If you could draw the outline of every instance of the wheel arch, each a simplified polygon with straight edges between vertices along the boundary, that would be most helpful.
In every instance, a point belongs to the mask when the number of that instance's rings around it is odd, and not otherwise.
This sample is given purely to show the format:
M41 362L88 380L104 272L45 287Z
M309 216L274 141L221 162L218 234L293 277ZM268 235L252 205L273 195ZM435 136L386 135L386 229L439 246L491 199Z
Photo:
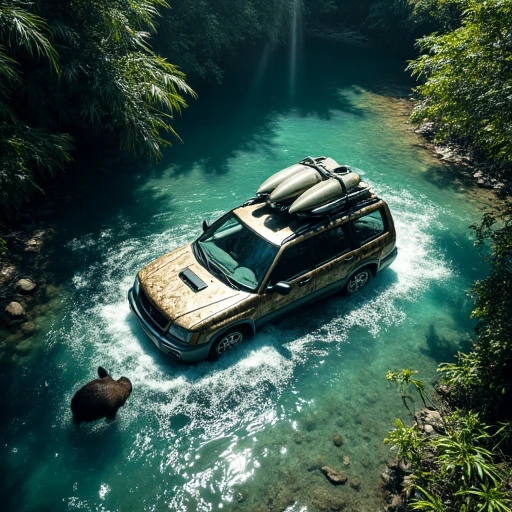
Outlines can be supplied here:
M249 319L245 320L241 320L234 323L228 325L216 331L211 335L209 339L209 343L213 344L219 337L228 332L234 329L238 328L245 332L242 332L250 336L254 336L256 332L255 322Z
M379 264L378 260L370 260L372 261L367 261L359 265L353 269L351 271L348 276L347 281L357 272L365 268L369 269L372 277L375 278L378 272Z

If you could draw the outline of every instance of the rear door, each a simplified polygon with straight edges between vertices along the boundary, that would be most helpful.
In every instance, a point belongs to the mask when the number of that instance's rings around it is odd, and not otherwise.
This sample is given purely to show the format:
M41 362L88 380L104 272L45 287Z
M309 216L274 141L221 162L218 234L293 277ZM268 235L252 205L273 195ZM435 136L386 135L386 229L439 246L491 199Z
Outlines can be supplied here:
M327 230L312 238L313 265L317 268L316 277L316 289L318 293L327 293L342 287L351 274L359 268L368 264L374 264L376 270L385 242L384 237L390 237L386 221L386 217L382 215L382 209L378 209L351 220L343 225Z
M327 293L343 286L345 280L351 272L360 262L360 255L345 225L339 225L323 232L311 238L313 264L316 269L316 291L321 294L324 292Z

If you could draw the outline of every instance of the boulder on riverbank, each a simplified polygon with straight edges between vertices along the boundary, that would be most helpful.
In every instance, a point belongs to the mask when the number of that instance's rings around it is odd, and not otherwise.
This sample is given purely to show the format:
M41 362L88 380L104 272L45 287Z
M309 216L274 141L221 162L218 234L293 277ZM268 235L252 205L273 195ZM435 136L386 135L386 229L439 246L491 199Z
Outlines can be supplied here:
M433 410L424 408L420 410L415 413L414 418L417 424L419 429L423 431L428 435L439 434L443 434L445 430L443 422L441 415L438 410Z

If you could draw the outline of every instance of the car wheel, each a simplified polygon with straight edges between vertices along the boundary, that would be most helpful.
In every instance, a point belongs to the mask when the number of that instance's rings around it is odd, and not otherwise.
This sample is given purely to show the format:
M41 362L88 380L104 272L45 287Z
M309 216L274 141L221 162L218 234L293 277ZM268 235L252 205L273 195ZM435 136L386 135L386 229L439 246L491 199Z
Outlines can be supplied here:
M231 350L240 344L244 339L244 332L240 329L233 329L219 336L210 348L209 357L210 360L217 360L222 354Z
M349 279L345 287L345 292L350 295L356 292L362 288L370 281L371 277L371 273L368 268L364 268L355 272Z

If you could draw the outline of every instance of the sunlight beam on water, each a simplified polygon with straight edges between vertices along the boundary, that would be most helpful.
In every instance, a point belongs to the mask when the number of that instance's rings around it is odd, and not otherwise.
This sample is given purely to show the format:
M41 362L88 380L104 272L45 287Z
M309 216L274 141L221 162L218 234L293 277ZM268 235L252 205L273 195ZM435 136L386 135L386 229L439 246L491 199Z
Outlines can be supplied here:
M293 0L290 34L290 60L289 83L289 90L290 98L294 99L296 92L297 68L298 54L298 50L301 27L301 18L302 0Z

